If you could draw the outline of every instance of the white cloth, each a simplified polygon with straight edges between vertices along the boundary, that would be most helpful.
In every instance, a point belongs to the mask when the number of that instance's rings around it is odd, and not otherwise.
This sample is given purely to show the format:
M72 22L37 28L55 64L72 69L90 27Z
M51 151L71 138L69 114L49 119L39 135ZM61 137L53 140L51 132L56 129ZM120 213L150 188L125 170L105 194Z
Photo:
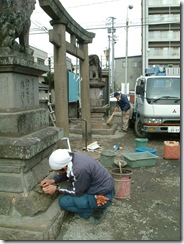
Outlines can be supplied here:
M69 150L67 149L58 149L53 152L52 153L49 158L49 163L50 167L54 170L59 170L65 167L66 166L68 166L67 173L67 174L71 171L72 167L72 158L69 153Z

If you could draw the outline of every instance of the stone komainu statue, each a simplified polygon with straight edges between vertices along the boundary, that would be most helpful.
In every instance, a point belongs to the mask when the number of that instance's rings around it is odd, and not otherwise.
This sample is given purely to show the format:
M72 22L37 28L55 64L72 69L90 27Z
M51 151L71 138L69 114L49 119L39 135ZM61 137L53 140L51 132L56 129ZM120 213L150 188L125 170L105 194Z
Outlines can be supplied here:
M99 79L101 80L102 71L101 70L99 57L96 55L89 55L89 75L90 79Z
M4 47L20 51L25 53L29 53L29 31L31 23L30 17L35 7L36 0L0 0L0 48ZM19 45L15 40L17 37L19 40Z

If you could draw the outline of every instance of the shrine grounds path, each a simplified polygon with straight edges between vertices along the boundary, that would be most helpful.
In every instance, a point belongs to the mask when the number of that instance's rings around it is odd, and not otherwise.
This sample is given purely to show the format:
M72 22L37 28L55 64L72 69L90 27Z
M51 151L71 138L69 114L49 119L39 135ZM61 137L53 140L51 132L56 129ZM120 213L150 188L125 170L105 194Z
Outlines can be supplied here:
M178 241L182 239L181 226L181 180L181 163L180 159L176 160L164 159L164 141L180 141L180 136L175 134L159 135L157 134L148 139L147 147L155 149L158 157L156 165L149 167L138 167L136 168L124 167L132 170L131 185L132 191L129 199L114 199L112 205L109 207L105 217L101 223L97 225L91 223L72 213L68 214L62 225L60 233L56 240L85 241L158 241ZM135 135L133 129L129 128L127 133L116 131L114 135L106 136L94 135L92 142L97 141L101 148L91 152L84 150L84 144L80 136L74 135L70 135L70 142L72 151L80 151L89 155L94 158L100 160L100 154L101 150L106 149L113 150L113 145L117 145L123 149L116 151L116 157L121 157L123 152L135 152Z

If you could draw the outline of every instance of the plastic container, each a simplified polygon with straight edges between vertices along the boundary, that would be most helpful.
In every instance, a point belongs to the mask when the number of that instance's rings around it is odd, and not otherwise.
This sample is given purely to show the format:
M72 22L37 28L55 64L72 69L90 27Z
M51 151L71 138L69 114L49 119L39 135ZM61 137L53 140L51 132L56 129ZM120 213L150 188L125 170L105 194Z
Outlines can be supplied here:
M124 199L130 198L131 192L131 178L132 172L131 170L123 169L122 168L122 173L120 173L120 169L119 169L116 168L111 170L111 175L113 176L115 184L115 198Z
M147 145L148 139L146 138L136 138L135 141L136 148L141 147L146 147Z
M114 154L116 153L110 150L103 150L102 152L101 150L100 157L100 163L105 167L112 167L114 164L114 158L116 154Z
M124 159L127 163L127 165L133 168L137 167L154 166L156 163L158 156L155 155L149 152L135 152L133 153L124 153L123 155Z
M157 154L157 151L153 149L149 148L141 147L138 148L137 149L136 147L135 152L149 152L155 155Z
M114 150L119 150L119 146L115 145L113 146Z
M173 141L164 141L164 158L167 159L179 159L180 157L180 147L179 142Z

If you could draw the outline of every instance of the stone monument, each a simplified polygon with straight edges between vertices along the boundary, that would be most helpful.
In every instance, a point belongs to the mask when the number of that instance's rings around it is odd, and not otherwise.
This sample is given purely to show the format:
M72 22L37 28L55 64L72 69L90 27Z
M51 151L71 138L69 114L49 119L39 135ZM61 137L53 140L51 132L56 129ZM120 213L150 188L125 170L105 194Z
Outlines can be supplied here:
M109 107L107 104L105 107L105 101L103 97L103 88L105 87L105 83L103 82L101 78L102 76L102 69L101 69L99 57L97 55L93 54L94 55L89 55L89 75L90 89L90 93L91 113L91 117L94 118L98 118L102 119L107 111L108 111Z
M49 118L48 111L42 108L39 108L38 77L48 71L48 67L34 62L33 53L29 46L29 37L30 17L34 9L35 4L35 0L0 0L0 100L0 240L53 240L57 237L61 224L61 220L64 214L58 207L57 199L57 195L48 196L43 193L39 185L41 180L46 177L49 173L48 157L57 145L58 141L63 137L63 128L49 127ZM17 38L19 42L15 42Z

